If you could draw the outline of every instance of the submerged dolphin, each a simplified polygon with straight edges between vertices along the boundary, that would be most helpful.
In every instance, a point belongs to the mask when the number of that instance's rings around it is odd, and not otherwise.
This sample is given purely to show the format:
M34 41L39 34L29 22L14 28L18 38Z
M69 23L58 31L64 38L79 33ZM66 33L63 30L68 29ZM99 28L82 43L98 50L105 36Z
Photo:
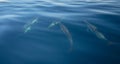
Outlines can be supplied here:
M64 25L60 22L53 22L47 27L50 28L56 26L54 25L59 25L61 29L68 38L68 39L70 42L70 51L72 51L73 41L72 37L69 31L65 25Z
M24 33L27 33L30 29L31 31L31 26L35 23L37 22L38 18L36 18L32 21L30 21L32 22L24 26L25 30Z
M71 35L67 27L61 23L59 23L59 25L61 29L68 38L70 42L70 47L71 45L70 50L71 51L72 51L73 45L73 40Z
M104 35L105 34L103 34L97 30L97 27L93 25L86 21L84 21L87 25L87 26L91 32L93 32L98 38L108 42L109 45L113 43L109 41Z

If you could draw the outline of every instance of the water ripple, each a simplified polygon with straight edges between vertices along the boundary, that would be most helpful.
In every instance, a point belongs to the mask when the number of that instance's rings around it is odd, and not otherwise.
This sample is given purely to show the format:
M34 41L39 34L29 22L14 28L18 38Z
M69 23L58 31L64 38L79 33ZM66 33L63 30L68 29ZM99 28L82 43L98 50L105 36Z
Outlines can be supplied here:
M119 31L120 25L120 14L120 6L119 1L115 0L73 0L22 0L11 0L8 2L1 0L0 1L0 50L2 51L0 55L0 60L1 60L0 64L52 64L93 64L91 63L98 64L115 64L119 58L118 57L120 53L119 50L120 50L119 45L107 46L105 42L97 38L94 34L94 33L89 31L85 23L83 22L86 20L90 23L96 26L101 33L105 35L105 37L114 42L120 42L120 29ZM59 21L61 22L67 27L71 34L73 38L74 43L73 44L73 50L71 53L66 51L69 49L69 42L66 37L61 30L59 26L54 27L50 29L47 28L50 23L55 21ZM38 21L32 25L30 32L24 33L25 27L24 29L24 25L29 24L35 17L38 17Z

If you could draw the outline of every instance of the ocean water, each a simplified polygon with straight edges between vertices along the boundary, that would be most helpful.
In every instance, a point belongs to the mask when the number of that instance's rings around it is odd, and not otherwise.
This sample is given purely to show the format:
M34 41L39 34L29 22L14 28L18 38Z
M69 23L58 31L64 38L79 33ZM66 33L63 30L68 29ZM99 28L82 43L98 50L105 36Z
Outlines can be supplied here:
M0 0L0 64L120 64L120 5L120 1L118 0L66 0L10 0L4 1L6 0ZM71 35L73 40L72 51L68 51L70 47L70 43L69 40L58 25L55 26L49 29L48 28L48 27L51 23L56 21L60 22L66 26L69 31ZM109 45L107 44L109 43L97 37L94 32L90 31L84 21L86 21L95 26L99 32L103 34L107 39L116 44ZM36 18L37 16L38 20L38 21L31 26L31 30L30 30L26 33L24 33L25 29L24 27L25 25L30 23L32 20Z

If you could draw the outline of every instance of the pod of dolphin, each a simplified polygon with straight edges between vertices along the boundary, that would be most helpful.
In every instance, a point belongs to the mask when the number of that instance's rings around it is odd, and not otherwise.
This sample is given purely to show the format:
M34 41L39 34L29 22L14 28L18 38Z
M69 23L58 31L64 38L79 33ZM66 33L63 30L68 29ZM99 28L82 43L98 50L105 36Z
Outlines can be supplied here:
M62 22L59 22L55 21L57 22L53 22L48 26L48 30L49 29L56 26L56 25L60 25L59 26L61 30L67 37L69 41L70 45L70 49L68 50L72 51L73 47L73 41L72 36L68 29ZM106 41L109 45L114 44L116 43L110 42L112 41L108 40L102 32L98 31L98 28L94 25L86 21L84 21L84 22L89 30L97 36L95 37L97 37L102 40ZM32 25L37 22L38 22L38 18L35 18L34 20L24 26L24 30L25 28L24 33L26 33L31 30Z

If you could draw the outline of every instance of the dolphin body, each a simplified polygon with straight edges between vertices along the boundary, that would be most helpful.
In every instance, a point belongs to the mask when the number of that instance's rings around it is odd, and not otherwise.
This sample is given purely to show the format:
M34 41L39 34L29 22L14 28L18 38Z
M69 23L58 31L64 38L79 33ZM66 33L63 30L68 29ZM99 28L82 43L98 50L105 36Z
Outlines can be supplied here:
M67 36L70 43L70 49L68 50L72 51L73 44L73 40L71 35L68 29L65 25L60 22L53 22L47 27L49 28L53 27L57 25L59 25L64 34Z
M114 44L108 40L104 35L105 34L103 34L97 30L97 27L93 25L86 21L84 21L87 25L87 26L91 32L93 32L98 38L108 42L109 46L110 44Z

